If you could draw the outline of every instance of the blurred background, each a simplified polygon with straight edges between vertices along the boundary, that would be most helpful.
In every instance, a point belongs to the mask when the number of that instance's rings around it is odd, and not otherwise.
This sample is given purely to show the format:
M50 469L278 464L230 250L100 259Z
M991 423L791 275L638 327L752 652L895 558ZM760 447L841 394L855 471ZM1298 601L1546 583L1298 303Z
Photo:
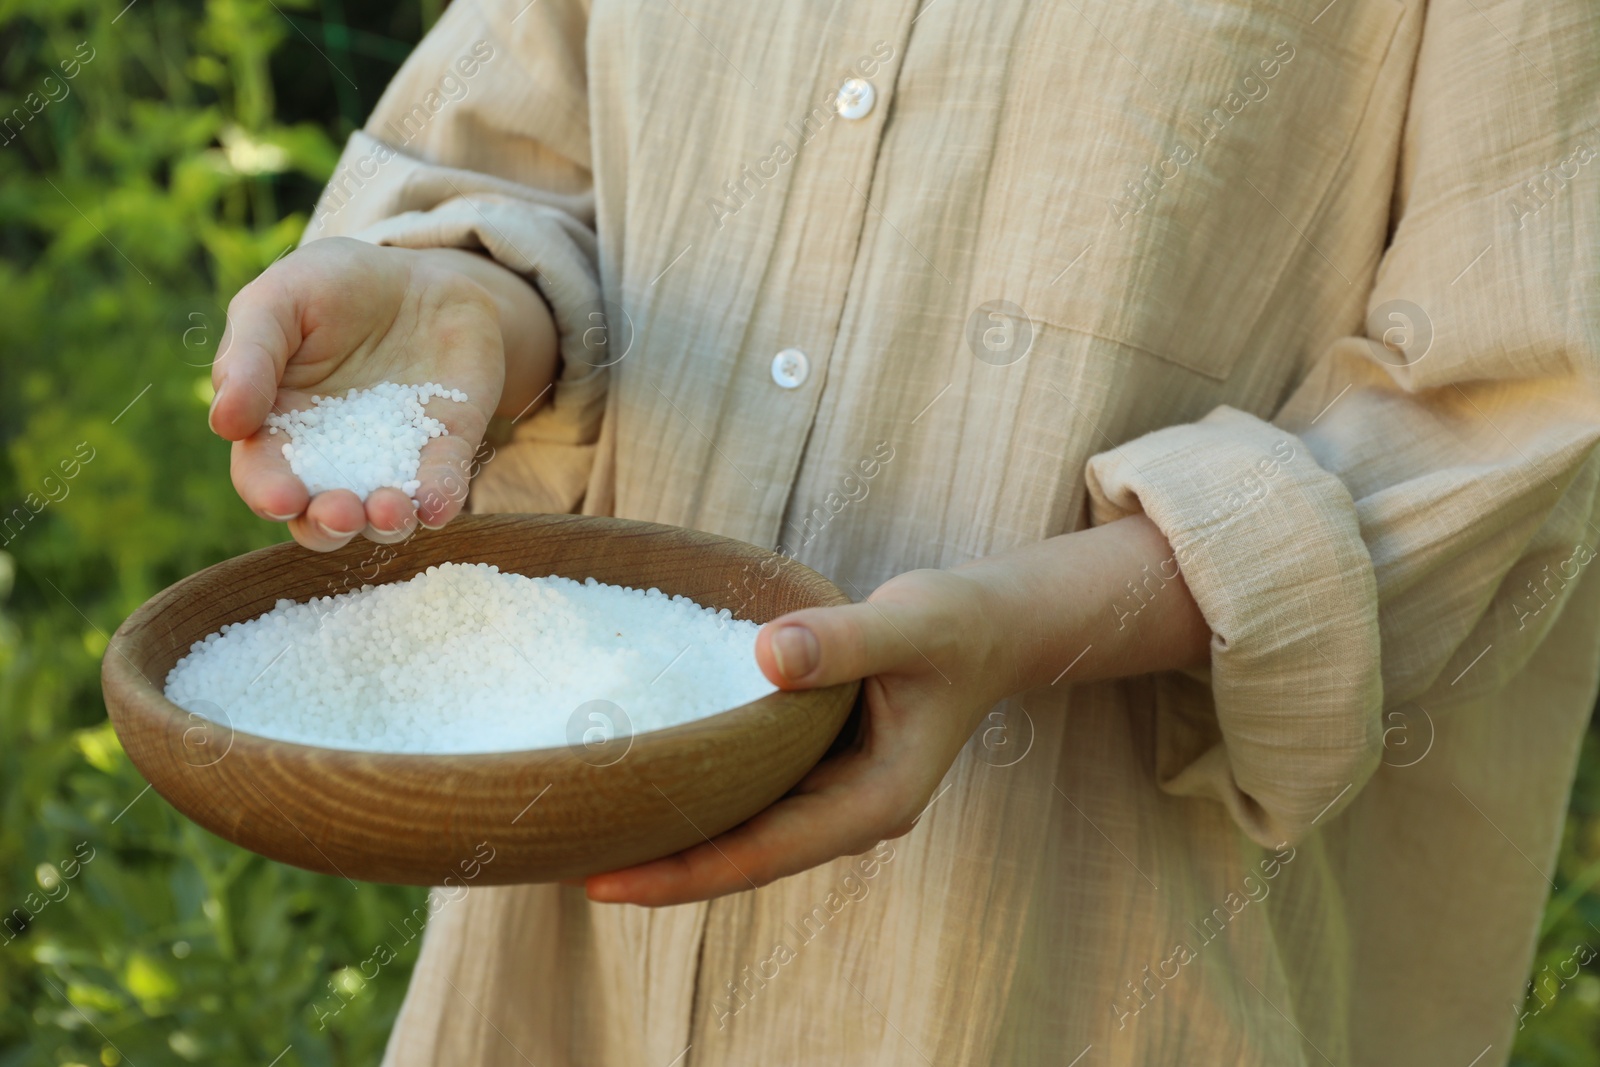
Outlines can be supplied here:
M284 538L280 527L256 519L232 494L225 445L208 434L209 368L231 294L295 243L346 139L446 0L111 0L0 0L0 757L0 1067L182 1063L284 1067L377 1063L416 954L422 890L353 884L277 865L224 843L175 814L130 766L105 719L98 674L108 635L144 600L173 581L222 559ZM1566 1067L1600 1063L1600 733L1591 732L1574 791L1558 871L1526 1002L1504 1008L1522 1020L1514 1063ZM398 957L382 968L360 967L384 944Z

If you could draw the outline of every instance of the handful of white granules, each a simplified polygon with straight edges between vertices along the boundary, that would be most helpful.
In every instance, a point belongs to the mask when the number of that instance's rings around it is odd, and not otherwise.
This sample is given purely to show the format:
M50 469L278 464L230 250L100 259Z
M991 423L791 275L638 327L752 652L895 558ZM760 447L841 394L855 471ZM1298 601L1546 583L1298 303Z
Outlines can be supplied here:
M424 405L435 396L465 403L467 394L432 383L413 386L384 381L366 390L352 388L343 396L314 396L312 408L269 416L266 421L270 434L285 433L289 439L281 449L294 474L300 478L311 495L339 487L353 491L363 502L377 488L394 487L413 497L421 484L417 478L421 449L429 440L449 433L443 423L427 415Z
M755 624L662 592L556 577L530 578L483 564L444 563L403 581L301 603L285 600L257 619L227 625L192 646L165 679L166 697L184 708L247 733L322 747L389 752L456 753L560 747L598 727L632 734L659 729L731 709L774 691L754 660ZM606 700L621 723L588 720L582 709Z

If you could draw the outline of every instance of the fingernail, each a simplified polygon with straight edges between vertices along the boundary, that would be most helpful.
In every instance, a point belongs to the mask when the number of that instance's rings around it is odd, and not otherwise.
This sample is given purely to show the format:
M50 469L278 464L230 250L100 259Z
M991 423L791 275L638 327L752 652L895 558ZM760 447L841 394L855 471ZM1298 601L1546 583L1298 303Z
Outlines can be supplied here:
M818 642L815 636L807 627L797 624L790 624L780 627L771 638L771 648L779 673L791 681L797 681L807 676L816 668L819 656Z
M224 375L222 380L216 388L208 412L208 425L215 434L216 430L213 421L217 405L226 382L226 375Z
M263 517L271 521L282 522L287 522L297 517L299 513L284 515L277 515L262 511L257 513Z
M588 900L599 903L619 903L624 902L626 898L624 894L618 891L617 886L610 880L591 880L584 881L585 894Z
M349 538L360 532L359 530L346 532L334 530L319 521L315 521L315 525L320 532L329 537L334 538Z

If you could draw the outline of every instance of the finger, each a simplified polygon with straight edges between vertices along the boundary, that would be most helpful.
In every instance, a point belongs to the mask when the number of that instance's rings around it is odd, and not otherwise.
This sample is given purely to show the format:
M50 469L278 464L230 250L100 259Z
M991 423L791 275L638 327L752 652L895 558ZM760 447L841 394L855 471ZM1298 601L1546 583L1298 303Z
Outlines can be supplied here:
M588 898L598 902L662 906L701 900L760 887L843 856L862 853L897 828L906 825L915 814L897 799L891 779L883 775L867 778L864 757L842 757L838 763L856 762L858 767L836 776L833 783L816 791L795 794L781 800L735 829L677 854L634 867L592 876L585 881Z
M332 538L303 515L288 522L287 527L296 542L308 550L319 552L331 552L347 544L350 538Z
M436 438L424 446L418 473L419 486L416 495L418 517L423 524L435 529L443 526L461 511L468 494L471 466L477 443L453 434L446 437Z
M429 402L428 413L445 424L449 434L428 441L421 450L418 473L417 518L429 528L440 528L462 510L468 493L474 458L486 428L486 422L481 411L475 406L437 398Z
M212 381L216 393L208 420L213 431L226 439L241 440L258 430L272 409L284 368L303 340L300 329L301 306L296 291L284 284L284 268L280 265L270 269L240 291L229 305L227 323L212 370Z
M364 523L366 537L378 543L394 543L407 537L414 529L417 521L412 499L399 489L391 487L380 487L369 494L365 502Z
M891 671L922 655L916 650L922 625L916 613L891 604L886 608L868 601L844 606L807 609L786 615L766 624L756 636L756 661L767 678L782 689L799 689L826 686Z
M365 528L365 515L362 503L354 493L343 489L334 489L318 493L311 501L304 514L290 523L289 528L296 541L314 551L331 551L346 544Z
M310 497L300 479L294 475L282 452L283 437L258 433L233 443L231 450L230 472L233 484L240 498L258 515L271 521L287 521L300 515L307 507Z

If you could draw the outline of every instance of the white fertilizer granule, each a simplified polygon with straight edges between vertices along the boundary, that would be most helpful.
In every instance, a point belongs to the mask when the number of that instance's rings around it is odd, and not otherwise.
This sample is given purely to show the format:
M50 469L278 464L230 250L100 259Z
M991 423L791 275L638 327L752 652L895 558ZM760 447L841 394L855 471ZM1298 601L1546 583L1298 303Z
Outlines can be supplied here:
M709 716L774 691L755 663L753 648L758 627L683 597L596 582L502 573L492 565L444 563L408 580L299 603L285 599L256 619L228 625L193 645L166 678L165 693L175 704L244 732L322 747L390 752L466 753L564 746L578 737L646 732ZM594 720L579 709L597 699L620 708Z
M434 396L464 403L468 399L465 393L432 383L411 386L384 381L367 390L351 389L342 397L313 396L313 407L266 418L269 434L286 433L289 439L281 451L312 496L329 489L349 489L364 501L378 487L394 487L413 497L420 483L417 479L421 450L428 440L448 434L443 423L425 414L424 404Z

